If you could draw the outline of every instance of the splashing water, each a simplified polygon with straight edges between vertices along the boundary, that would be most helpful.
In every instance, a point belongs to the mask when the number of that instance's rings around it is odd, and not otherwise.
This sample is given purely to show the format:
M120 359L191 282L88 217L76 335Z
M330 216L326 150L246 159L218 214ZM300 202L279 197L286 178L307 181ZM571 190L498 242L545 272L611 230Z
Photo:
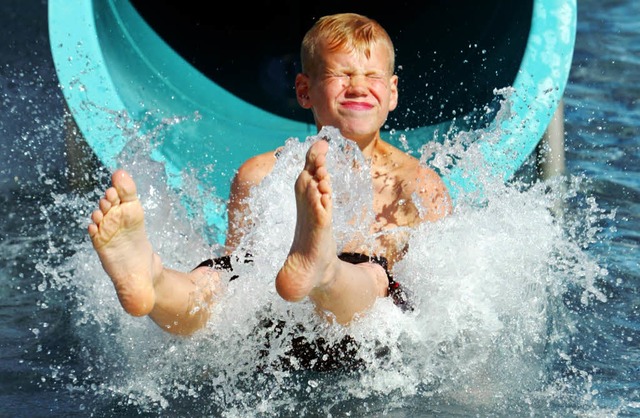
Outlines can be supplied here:
M338 245L356 237L366 242L371 196L367 162L355 145L329 128L303 141L290 138L279 152L276 167L251 196L253 230L243 240L240 251L251 250L253 261L233 269L241 278L228 283L205 330L187 339L164 333L148 319L128 317L121 308L112 286L86 236L74 244L51 239L49 257L37 265L43 276L44 309L53 304L68 304L76 365L52 364L50 378L77 396L86 398L93 409L122 415L146 412L227 416L272 415L371 415L403 411L407 414L447 411L460 414L492 410L507 414L537 411L555 402L588 408L589 374L572 366L569 343L575 317L581 306L607 302L597 285L606 272L584 250L598 239L600 220L610 216L589 200L578 213L557 211L566 204L582 198L579 179L491 186L482 206L461 201L452 215L439 222L418 227L411 234L407 256L395 266L394 277L410 291L416 310L404 313L385 297L348 328L320 321L309 302L287 303L276 296L273 279L285 258L294 234L296 209L293 184L304 164L304 155L312 142L322 137L330 138L328 161L334 192L334 223ZM183 197L195 194L187 176L182 193L167 187L162 166L143 157L149 149L128 150L119 163L133 174L146 212L146 220L151 242L167 267L185 271L222 251L216 244L209 244L202 231L205 221L186 214ZM282 366L282 358L297 336L337 343L349 335L353 340L360 367L321 372ZM104 188L98 188L87 196L58 194L51 205L43 208L43 217L64 213L78 226L84 226ZM265 317L284 326L279 331L265 324ZM107 183L107 173L99 172L99 183Z

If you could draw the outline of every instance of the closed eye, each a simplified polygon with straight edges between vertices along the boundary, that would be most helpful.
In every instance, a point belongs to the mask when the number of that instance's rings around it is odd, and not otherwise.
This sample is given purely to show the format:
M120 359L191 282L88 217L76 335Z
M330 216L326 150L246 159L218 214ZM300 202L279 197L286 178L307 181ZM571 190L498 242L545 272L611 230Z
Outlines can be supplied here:
M331 73L326 75L326 78L341 79L348 81L353 78L358 76L360 74L354 73ZM373 81L379 81L385 79L386 75L382 73L368 73L363 76L367 79Z

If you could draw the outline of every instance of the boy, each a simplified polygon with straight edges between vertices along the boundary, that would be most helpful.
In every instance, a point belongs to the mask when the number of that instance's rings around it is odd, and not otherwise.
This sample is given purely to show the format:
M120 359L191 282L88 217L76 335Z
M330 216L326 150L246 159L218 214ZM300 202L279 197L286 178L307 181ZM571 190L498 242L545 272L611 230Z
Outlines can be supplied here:
M434 171L420 165L418 160L382 140L379 132L390 112L396 108L398 97L398 77L394 73L394 47L386 31L375 21L357 14L346 13L321 17L305 36L301 48L302 71L295 79L295 90L300 107L312 110L318 131L324 126L337 127L343 136L355 142L371 165L375 219L370 232L377 235L374 253L348 261L346 254L357 254L362 248L341 248L337 254L332 231L332 190L325 160L329 144L322 140L315 142L307 152L305 165L295 184L297 220L294 238L287 258L274 281L278 294L287 301L296 302L308 297L320 312L328 312L330 317L342 324L348 324L354 317L370 308L377 298L389 296L391 279L389 272L407 248L402 238L391 233L394 228L414 226L425 221L436 221L451 212L451 203L445 185ZM148 316L164 329L175 334L187 335L203 327L210 315L207 309L193 310L197 283L203 280L219 283L220 276L213 267L215 262L204 263L186 274L163 267L161 259L153 250L145 232L143 209L137 197L135 183L126 172L119 170L112 175L113 186L107 190L92 218L88 231L104 268L113 281L118 297L125 311L134 316ZM228 206L229 223L225 248L230 255L238 244L246 227L243 223L243 213L250 210L245 201L251 189L269 174L276 161L276 152L269 152L251 158L240 167L233 181ZM212 304L214 290L203 297Z

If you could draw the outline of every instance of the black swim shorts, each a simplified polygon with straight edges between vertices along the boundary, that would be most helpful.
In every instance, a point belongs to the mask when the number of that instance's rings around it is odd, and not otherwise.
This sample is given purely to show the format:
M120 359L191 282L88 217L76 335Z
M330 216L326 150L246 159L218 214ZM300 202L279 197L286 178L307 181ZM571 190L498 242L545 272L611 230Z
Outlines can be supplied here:
M386 258L381 256L369 256L365 254L352 252L343 252L337 256L342 260L354 264L358 264L366 262L370 262L378 264L383 267L388 279L388 296L391 297L395 305L401 308L403 311L412 310L412 307L409 302L407 294L402 286L394 280L388 269L388 262ZM233 272L233 266L231 256L227 255L211 259L206 260L199 264L196 268L203 267L207 267ZM244 257L244 263L252 263L250 255ZM239 275L232 275L230 281L237 279ZM235 262L240 262L239 258L235 256Z
M338 342L330 345L324 338L319 337L311 341L301 336L302 332L290 336L291 344L290 348L275 366L290 370L303 370L325 371L351 369L355 369L363 366L363 361L358 355L359 345L352 337L348 335ZM354 264L359 264L365 262L377 263L384 268L389 282L388 293L394 303L404 311L413 309L408 300L406 292L393 278L388 270L388 262L386 258L378 256L370 256L360 253L342 253L337 256L342 260ZM281 320L273 320L266 316L261 322L261 327L271 330L267 335L261 355L262 358L268 358L268 354L271 344L271 338L280 336L285 328L285 323ZM233 273L233 265L241 262L239 257L232 258L228 255L212 259L205 260L196 267L208 267ZM384 357L388 351L387 347L381 346L376 349L376 357ZM252 257L247 253L242 262L247 263L252 263ZM298 331L302 331L305 327L301 324L297 324ZM230 281L237 279L239 275L232 275Z

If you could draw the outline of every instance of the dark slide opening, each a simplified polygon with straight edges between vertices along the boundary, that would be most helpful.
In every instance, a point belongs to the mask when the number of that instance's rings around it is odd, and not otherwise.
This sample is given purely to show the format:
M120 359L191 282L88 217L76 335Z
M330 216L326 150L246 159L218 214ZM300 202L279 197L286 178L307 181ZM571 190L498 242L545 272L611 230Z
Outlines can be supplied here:
M483 115L485 106L495 102L494 89L512 85L520 67L530 30L533 6L532 1L515 2L498 0L478 1L437 1L423 2L400 1L393 4L356 1L326 1L314 2L284 1L234 2L226 3L224 8L210 10L212 3L191 1L154 1L132 0L133 5L153 29L179 54L210 79L236 96L274 114L296 120L312 123L311 113L298 107L293 89L295 76L299 69L299 45L306 30L322 15L340 12L357 12L378 20L388 31L396 46L396 70L400 78L400 104L387 123L390 128L401 129L430 125L477 112Z

